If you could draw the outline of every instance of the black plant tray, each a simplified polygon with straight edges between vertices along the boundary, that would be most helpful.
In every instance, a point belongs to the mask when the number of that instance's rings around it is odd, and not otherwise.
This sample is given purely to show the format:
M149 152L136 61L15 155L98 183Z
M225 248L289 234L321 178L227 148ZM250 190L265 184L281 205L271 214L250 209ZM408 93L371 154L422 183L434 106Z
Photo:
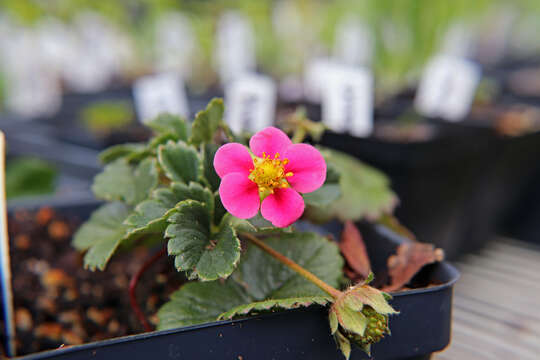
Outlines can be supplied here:
M130 86L118 86L100 92L84 94L74 93L68 93L63 96L62 106L59 112L55 116L38 120L51 128L50 131L54 137L64 142L100 150L116 144L128 142L137 142L145 140L150 136L150 132L141 124L134 117L130 123L120 129L104 134L95 134L88 130L83 124L81 120L81 111L86 107L101 101L121 101L127 103L132 109L135 115L134 104L134 100Z
M326 309L319 307L306 308L256 316L237 320L217 322L164 331L158 331L75 346L29 355L21 359L87 359L91 358L108 359L221 359L295 359L343 359L330 335ZM428 359L431 353L444 349L450 343L451 317L453 286L459 276L458 271L448 263L442 262L425 268L418 274L417 279L428 279L434 286L396 293L392 305L402 313L391 318L392 335L373 347L373 358L378 360L391 359ZM384 267L387 257L394 252L398 244L406 240L382 227L360 224L368 249L372 255L372 263L374 271ZM75 203L65 202L48 203L61 213L85 219L99 204L95 201ZM354 348L351 359L365 359L369 358L358 348ZM16 210L11 206L10 211Z
M479 221L475 209L477 205L474 200L475 191L481 184L483 174L490 170L493 163L495 137L490 129L472 128L442 123L428 123L434 132L432 137L423 141L409 142L389 141L372 136L367 138L359 138L327 131L321 140L321 144L350 154L382 171L390 178L392 187L401 201L396 210L397 217L418 236L420 241L432 242L445 249L448 257L453 259L462 254L462 245L470 240L471 236L484 236L475 233L473 223ZM376 127L384 122L378 121Z
M65 143L97 150L102 150L113 145L130 142L139 142L147 140L151 135L151 131L134 118L132 122L124 127L102 135L92 133L80 122L80 112L87 106L98 101L110 101L121 100L129 104L135 114L133 94L129 87L119 87L92 94L79 94L73 93L64 95L62 107L56 115L49 117L23 121L12 116L3 116L0 120L0 126L7 127L13 132L17 132L17 136L21 138L31 137L36 134ZM199 111L203 110L216 93L190 95L188 99L191 118Z
M87 198L91 195L90 188L93 177L101 171L102 166L98 160L98 152L88 148L58 141L46 131L42 132L39 124L32 125L18 121L0 123L0 127L5 132L7 147L7 154L9 158L26 157L36 157L54 166L58 174L57 185L57 190L53 195L27 197L18 199L10 199L10 202L23 203L42 202L55 197L60 197L66 199L72 197L77 198Z

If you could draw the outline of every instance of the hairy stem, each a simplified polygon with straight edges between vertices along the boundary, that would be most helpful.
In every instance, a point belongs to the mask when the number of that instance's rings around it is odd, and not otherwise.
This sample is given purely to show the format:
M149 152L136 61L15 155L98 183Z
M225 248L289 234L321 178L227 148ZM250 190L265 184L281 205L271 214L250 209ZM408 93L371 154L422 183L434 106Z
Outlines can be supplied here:
M306 130L300 127L297 127L294 132L291 141L296 144L297 143L302 143L304 140L306 136Z
M267 245L262 241L255 236L251 234L247 233L242 233L243 237L244 237L250 241L255 245L300 275L317 286L324 291L336 299L343 293L337 289L326 283L315 275L298 264L280 253L276 251Z
M144 328L146 332L152 331L152 327L151 327L137 301L136 296L136 288L139 280L145 271L162 257L168 249L164 248L155 254L145 262L137 272L131 279L129 285L129 290L130 304L132 309Z

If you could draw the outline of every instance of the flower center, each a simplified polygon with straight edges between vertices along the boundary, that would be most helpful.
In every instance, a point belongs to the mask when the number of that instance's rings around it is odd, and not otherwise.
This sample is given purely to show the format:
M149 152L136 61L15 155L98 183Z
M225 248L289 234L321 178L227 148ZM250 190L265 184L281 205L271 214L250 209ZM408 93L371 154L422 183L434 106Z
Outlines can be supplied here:
M286 188L290 186L286 179L288 177L293 176L292 172L285 173L284 167L290 161L287 159L280 160L280 154L276 153L273 159L263 153L263 158L255 157L253 160L254 168L250 170L249 179L257 184L261 195L266 195L274 193L274 188Z

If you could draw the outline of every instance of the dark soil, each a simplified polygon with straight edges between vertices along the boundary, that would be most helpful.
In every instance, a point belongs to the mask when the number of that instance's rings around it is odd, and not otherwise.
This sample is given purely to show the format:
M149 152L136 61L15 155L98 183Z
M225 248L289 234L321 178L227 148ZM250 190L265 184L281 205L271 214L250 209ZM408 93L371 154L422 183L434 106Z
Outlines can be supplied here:
M141 245L128 253L120 253L111 260L106 270L93 272L83 269L82 256L70 244L73 233L81 223L80 219L62 217L49 208L42 208L38 212L20 211L8 218L17 338L17 354L22 355L65 346L74 345L142 332L143 328L130 307L128 291L130 279L151 256L161 248L149 249ZM144 273L137 287L137 300L152 325L156 323L156 311L183 282L183 276L175 271L170 259L164 256Z

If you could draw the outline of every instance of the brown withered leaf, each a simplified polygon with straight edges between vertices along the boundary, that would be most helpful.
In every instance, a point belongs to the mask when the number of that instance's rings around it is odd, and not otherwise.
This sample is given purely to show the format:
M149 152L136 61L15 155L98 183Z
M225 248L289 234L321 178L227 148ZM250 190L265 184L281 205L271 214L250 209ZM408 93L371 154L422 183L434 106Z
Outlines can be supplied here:
M407 242L400 245L397 249L397 253L388 258L388 270L391 281L389 285L381 290L388 292L400 290L426 265L444 260L444 250L435 248L433 244L414 242Z
M354 281L367 278L371 270L371 266L367 252L366 247L359 230L352 221L346 221L341 236L341 240L339 244L341 250L346 260L347 264L350 269L345 269L346 274Z

